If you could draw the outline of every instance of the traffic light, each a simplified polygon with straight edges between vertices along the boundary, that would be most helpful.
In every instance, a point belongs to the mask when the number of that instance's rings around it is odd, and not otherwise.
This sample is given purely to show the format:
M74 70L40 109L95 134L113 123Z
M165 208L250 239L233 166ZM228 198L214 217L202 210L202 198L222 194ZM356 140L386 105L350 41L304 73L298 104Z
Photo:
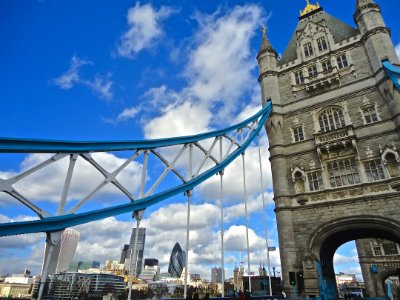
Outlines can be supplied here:
M296 273L297 276L296 281L297 279L298 292L301 293L303 291L304 287L304 276L302 271Z
M289 272L289 279L290 285L295 286L296 284L296 273L294 272Z

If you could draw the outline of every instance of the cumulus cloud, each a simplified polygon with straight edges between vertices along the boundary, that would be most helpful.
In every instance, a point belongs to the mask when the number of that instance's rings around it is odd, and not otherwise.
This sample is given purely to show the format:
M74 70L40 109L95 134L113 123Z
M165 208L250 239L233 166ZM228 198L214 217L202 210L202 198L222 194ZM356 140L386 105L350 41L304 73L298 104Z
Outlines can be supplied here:
M65 90L72 89L75 85L79 85L84 86L90 89L94 94L100 98L108 101L113 99L113 94L112 90L113 82L111 79L111 74L107 74L106 76L96 75L94 78L90 79L83 78L80 74L81 68L86 65L94 65L91 61L86 60L74 55L70 61L70 68L60 76L52 80L55 85Z
M358 261L358 255L352 256L346 256L336 253L334 255L334 264L337 265L341 265L351 263L357 263Z
M72 89L75 84L80 82L81 80L79 73L81 67L88 64L92 64L93 63L89 61L78 57L74 55L71 59L70 62L70 68L64 73L52 81L58 86L63 89Z
M162 21L168 18L174 11L173 9L163 6L157 10L150 4L141 5L138 1L135 6L129 9L127 17L129 28L122 36L117 50L119 55L123 57L133 58L137 53L146 48L150 48L154 46L162 35L163 32L161 26Z
M395 49L396 53L400 60L400 43L396 45Z

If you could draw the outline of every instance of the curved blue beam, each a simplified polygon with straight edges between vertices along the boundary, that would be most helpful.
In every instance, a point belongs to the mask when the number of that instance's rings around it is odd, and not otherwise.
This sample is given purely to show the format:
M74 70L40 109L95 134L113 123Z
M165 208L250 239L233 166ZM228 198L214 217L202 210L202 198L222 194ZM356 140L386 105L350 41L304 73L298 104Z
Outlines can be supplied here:
M400 92L400 68L397 67L391 64L388 60L383 60L382 63L387 75L392 81L398 91Z
M0 236L6 236L30 233L58 231L70 227L133 211L143 210L148 207L180 193L190 190L225 168L235 159L242 154L258 134L263 127L272 110L272 105L270 100L263 109L254 116L246 120L245 123L241 122L239 127L233 126L228 128L237 129L250 122L261 116L257 127L249 136L242 146L231 153L224 161L189 181L162 192L128 203L83 213L49 217L39 220L18 222L6 223L0 224ZM216 136L223 134L230 130L226 130L215 131L212 133L219 132ZM203 136L207 135L212 138L215 135L208 134L198 135L196 136ZM190 139L193 137L184 137L176 139ZM164 139L169 142L175 139Z
M169 138L157 139L146 141L94 141L90 142L70 141L61 141L34 139L6 138L0 138L0 153L78 153L116 151L132 150L143 149L143 150L152 149L159 147L172 146L178 144L190 143L214 137L223 135L228 132L239 129L245 125L254 121L271 109L271 103L269 101L261 110L251 117L235 125L223 129L195 135Z

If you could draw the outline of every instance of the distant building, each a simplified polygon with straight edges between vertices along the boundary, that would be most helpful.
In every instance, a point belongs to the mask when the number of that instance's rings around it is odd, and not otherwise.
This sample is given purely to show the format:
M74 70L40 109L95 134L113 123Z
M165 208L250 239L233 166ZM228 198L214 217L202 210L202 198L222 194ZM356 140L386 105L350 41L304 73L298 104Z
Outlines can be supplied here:
M243 282L242 278L244 275L244 270L243 263L241 263L239 267L235 266L234 271L234 290L237 292L241 290L243 291Z
M225 279L225 274L224 270L220 267L215 267L211 269L211 282L214 283L222 283L222 276L223 274Z
M174 245L173 249L171 253L169 265L168 269L168 273L172 275L170 276L176 277L180 277L182 273L183 268L185 267L186 257L186 252L182 250L179 243L178 242Z
M69 266L68 272L69 271L73 271L77 272L80 270L86 270L92 268L100 268L100 262L96 261L73 261Z
M112 261L110 260L106 260L105 263L103 270L104 271L118 276L122 276L126 275L125 269L125 265L121 263L117 260Z
M25 269L23 274L12 274L12 276L8 276L4 278L4 282L0 282L0 297L9 298L23 298L30 297L30 293L32 288L33 278L30 274L29 270Z
M45 297L56 299L72 299L76 297L91 298L102 298L103 296L111 293L116 297L124 293L126 285L123 277L112 275L114 274L88 274L73 272L68 272L50 275L49 279L48 291ZM35 298L38 290L36 285L32 297Z
M158 265L158 260L156 259L145 259L144 266L144 271L143 269L140 275L139 278L140 279L144 281L158 281L160 276L160 269Z
M120 263L125 263L125 259L128 258L129 246L129 244L125 244L123 248L122 248L120 260Z
M73 229L68 228L64 230L61 236L61 239L58 245L54 246L54 248L50 259L49 270L49 274L64 272L68 270L71 263L73 261L79 240L80 234L79 232ZM49 254L49 247L46 242L44 260Z
M134 266L134 277L138 277L141 273L142 272L143 258L145 243L146 232L146 228L139 228L138 237L136 248L136 254L133 266ZM125 270L129 272L130 264L131 252L133 251L134 247L136 232L137 228L133 228L132 230L129 247L127 252L127 256L125 259ZM125 248L125 245L124 248L121 254L121 259L123 256L123 252Z

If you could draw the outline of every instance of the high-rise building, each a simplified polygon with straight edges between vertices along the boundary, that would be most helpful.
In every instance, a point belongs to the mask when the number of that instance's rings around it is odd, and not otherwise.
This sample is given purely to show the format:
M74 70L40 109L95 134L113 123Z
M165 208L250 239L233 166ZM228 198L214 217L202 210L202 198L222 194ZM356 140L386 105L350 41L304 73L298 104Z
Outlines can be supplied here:
M176 277L180 277L182 273L183 268L185 267L186 257L186 252L182 250L180 244L177 242L174 246L172 251L171 253L169 265L168 269L168 273L172 275L170 276Z
M73 229L68 228L64 230L61 236L60 242L56 245L55 245L52 253L50 258L49 269L49 274L59 273L63 272L68 271L70 265L74 258L77 247L79 241L80 233ZM46 242L44 260L49 254L49 247Z
M146 232L146 228L144 228L140 227L139 230L138 234L138 238L136 248L136 255L134 259L134 276L138 277L142 271L143 259L145 243ZM131 254L134 248L135 238L137 228L133 228L132 231L129 246L125 260L125 269L129 271ZM121 254L121 260L122 258L124 249ZM125 250L125 245L124 248Z
M125 259L128 258L129 245L127 244L125 244L123 248L122 248L120 260L120 263L123 263L121 264L125 263Z
M214 283L222 283L222 274L224 274L224 278L225 278L225 274L224 270L220 267L215 267L211 269L211 282Z

